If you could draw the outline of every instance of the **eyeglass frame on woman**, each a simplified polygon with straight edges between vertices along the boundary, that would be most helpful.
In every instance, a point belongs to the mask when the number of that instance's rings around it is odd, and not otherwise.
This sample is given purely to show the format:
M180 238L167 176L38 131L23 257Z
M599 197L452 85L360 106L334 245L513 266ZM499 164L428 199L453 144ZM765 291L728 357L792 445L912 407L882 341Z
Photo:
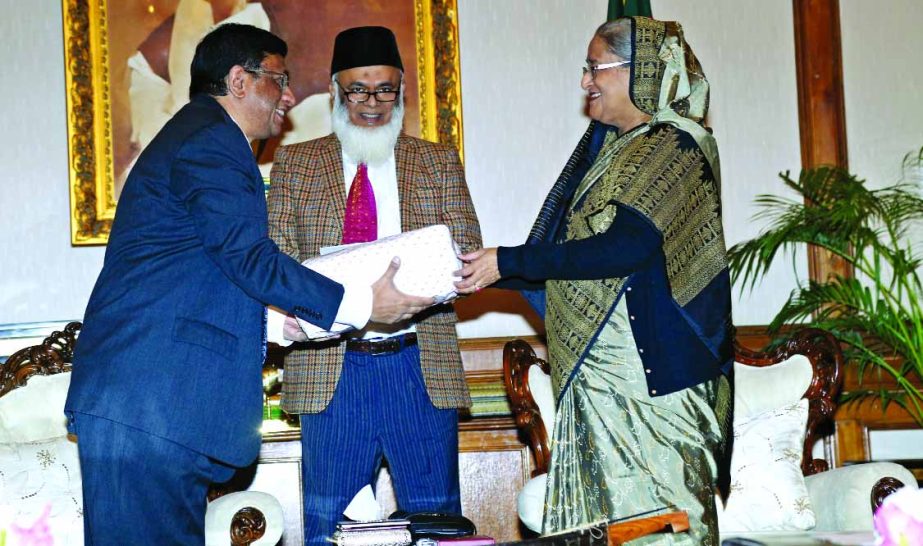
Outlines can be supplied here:
M354 90L349 90L344 87L338 82L336 82L338 87L343 91L348 101L354 104L361 104L367 102L372 95L374 95L377 102L387 103L396 101L400 93L400 86L396 89L387 89L371 91L366 90L362 91ZM389 100L382 99L379 95L384 93L393 93L395 97ZM354 95L366 95L365 99L361 100L352 100Z
M627 60L623 61L619 61L610 63L599 64L595 65L589 65L581 67L583 76L590 72L591 78L595 80L598 71L613 68L619 67L630 64L633 61Z
M290 81L290 74L273 71L260 67L255 69L247 68L243 68L246 72L257 75L267 75L280 87L280 91L284 91L288 86Z

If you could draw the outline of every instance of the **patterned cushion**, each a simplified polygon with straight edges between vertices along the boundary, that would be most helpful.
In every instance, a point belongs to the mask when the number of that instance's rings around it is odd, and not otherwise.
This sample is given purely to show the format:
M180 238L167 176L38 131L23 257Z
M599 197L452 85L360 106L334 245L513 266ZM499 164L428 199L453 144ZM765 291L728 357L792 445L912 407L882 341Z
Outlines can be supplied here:
M795 403L745 418L734 418L734 444L731 465L731 489L724 512L719 514L719 527L722 534L744 531L804 530L814 528L815 518L800 466L808 412L808 400L802 399Z
M41 536L45 524L56 546L77 546L83 544L83 516L80 469L76 444L65 436L48 440L22 443L0 444L0 513L5 515L5 521L0 521L0 528L7 527L8 539L7 545L32 544L26 536Z

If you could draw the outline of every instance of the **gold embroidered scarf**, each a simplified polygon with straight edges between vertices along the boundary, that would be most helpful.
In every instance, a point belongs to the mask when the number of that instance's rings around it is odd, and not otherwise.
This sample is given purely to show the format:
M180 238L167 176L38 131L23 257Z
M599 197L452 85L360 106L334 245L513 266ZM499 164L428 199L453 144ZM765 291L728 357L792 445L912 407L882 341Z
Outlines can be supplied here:
M681 306L686 305L727 267L727 263L720 215L719 166L714 138L699 123L704 117L708 101L708 87L697 61L685 43L680 25L633 17L633 55L631 96L636 106L654 116L649 123L618 137L610 134L595 161L578 188L565 219L565 240L578 240L605 232L615 219L618 204L631 208L648 218L661 233L671 296ZM553 383L558 398L613 311L626 278L569 281L553 280L546 282L546 324ZM679 146L680 130L689 133L699 146L696 150ZM706 173L705 165L710 165L712 177Z

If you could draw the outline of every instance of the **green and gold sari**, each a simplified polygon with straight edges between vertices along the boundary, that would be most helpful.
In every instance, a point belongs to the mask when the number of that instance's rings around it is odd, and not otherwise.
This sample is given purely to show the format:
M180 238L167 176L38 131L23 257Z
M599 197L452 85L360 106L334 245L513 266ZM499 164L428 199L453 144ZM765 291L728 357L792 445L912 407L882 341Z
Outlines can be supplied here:
M633 335L624 293L630 277L589 280L548 280L545 285L545 318L552 377L558 408L552 447L543 532L554 533L604 520L622 518L664 507L688 511L692 527L690 534L657 538L647 542L717 544L717 523L712 491L716 473L715 454L722 444L729 389L725 377L718 377L666 395L656 396L647 383L648 373ZM708 104L708 84L678 25L639 17L631 18L633 47L631 97L637 107L652 116L652 121L619 136L610 132L564 213L560 242L579 240L607 231L620 210L630 209L644 216L662 237L670 299L681 309L706 289L718 275L726 273L727 263L720 214L718 157L714 140L701 124ZM541 214L531 235L547 238ZM553 209L556 188L552 190L542 214Z

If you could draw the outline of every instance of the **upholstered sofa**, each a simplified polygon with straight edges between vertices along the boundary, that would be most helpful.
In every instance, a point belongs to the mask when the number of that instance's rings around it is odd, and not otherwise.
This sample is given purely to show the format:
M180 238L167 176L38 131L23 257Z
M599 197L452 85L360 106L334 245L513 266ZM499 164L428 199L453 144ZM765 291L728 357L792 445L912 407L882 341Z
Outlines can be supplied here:
M811 543L848 532L857 543L873 541L872 514L886 496L902 487L917 487L914 477L905 467L892 463L869 463L830 469L827 460L814 458L815 446L833 448L822 440L833 432L832 419L842 384L843 356L837 341L828 333L808 328L795 333L788 341L766 352L755 352L735 344L735 367L734 448L731 462L730 489L726 505L716 496L722 538L751 538L767 544ZM516 423L530 445L536 462L533 477L521 490L517 499L520 518L528 528L540 533L545 487L545 478L551 454L549 442L554 421L554 403L547 362L537 357L532 347L522 340L513 340L504 347L503 375Z
M74 321L61 332L55 332L39 345L19 350L0 366L0 530L6 527L6 546L39 543L23 537L50 536L54 544L60 546L78 546L83 544L82 494L76 442L67 433L63 408L70 377L70 365L81 324ZM282 533L282 508L278 500L269 494L249 491L222 494L216 489L210 496L206 517L206 544L210 546L245 545L270 546L278 543ZM145 494L139 491L125 494Z

